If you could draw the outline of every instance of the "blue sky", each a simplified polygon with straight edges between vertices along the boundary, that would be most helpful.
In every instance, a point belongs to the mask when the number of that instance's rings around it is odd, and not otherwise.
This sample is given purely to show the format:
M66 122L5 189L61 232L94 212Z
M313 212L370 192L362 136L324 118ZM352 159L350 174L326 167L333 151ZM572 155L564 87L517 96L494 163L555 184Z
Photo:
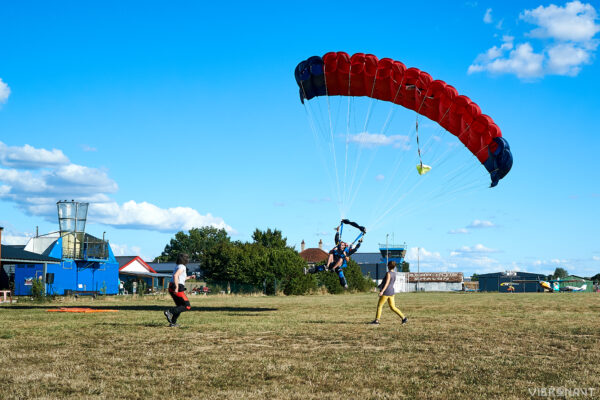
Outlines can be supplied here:
M320 239L330 248L341 208L331 182L331 155L323 142L315 142L307 114L299 99L292 71L301 60L331 51L362 52L393 58L447 82L478 103L495 120L510 143L516 161L510 174L493 190L481 178L481 168L468 154L456 152L463 169L451 178L473 187L459 193L443 195L450 183L440 180L442 165L414 193L395 183L399 176L419 180L414 171L415 144L408 133L414 128L415 113L401 109L384 142L351 143L349 156L365 177L346 216L370 227L363 251L375 251L386 238L409 245L408 260L416 267L417 247L422 270L478 273L516 269L534 272L552 272L557 266L585 276L600 272L600 168L596 162L600 139L597 123L600 84L597 51L600 26L597 3L524 1L516 3L485 1L411 3L387 2L365 8L365 2L329 2L314 6L279 2L208 4L197 2L62 2L58 4L24 1L0 6L0 224L5 227L2 243L24 243L39 225L41 233L57 230L55 201L62 199L91 201L88 232L100 236L105 231L117 255L157 256L176 231L206 224L226 228L234 239L249 240L253 229L280 228L291 245L315 247ZM423 136L435 137L441 133L431 121L421 120ZM394 207L374 207L382 198L393 203L404 194L407 198ZM397 159L406 159L400 174L391 173ZM368 135L382 133L369 125Z

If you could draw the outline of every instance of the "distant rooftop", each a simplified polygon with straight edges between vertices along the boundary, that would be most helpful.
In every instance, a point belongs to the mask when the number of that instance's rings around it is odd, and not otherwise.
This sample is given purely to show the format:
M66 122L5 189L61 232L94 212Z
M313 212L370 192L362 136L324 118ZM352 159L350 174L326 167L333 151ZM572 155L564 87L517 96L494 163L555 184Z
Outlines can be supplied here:
M326 260L328 256L328 253L321 249L317 248L309 248L299 253L300 257L301 257L307 262L311 263L315 263Z
M24 250L24 246L18 245L1 245L1 261L4 262L27 263L35 264L38 263L60 263L62 260L51 257L31 252Z

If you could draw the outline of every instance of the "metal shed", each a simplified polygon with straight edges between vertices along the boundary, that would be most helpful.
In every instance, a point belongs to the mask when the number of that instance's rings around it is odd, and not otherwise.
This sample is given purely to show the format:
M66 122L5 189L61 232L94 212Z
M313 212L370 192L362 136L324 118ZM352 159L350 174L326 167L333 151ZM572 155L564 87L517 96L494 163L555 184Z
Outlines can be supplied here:
M497 292L509 292L509 286L502 286L501 283L507 283L519 280L531 280L535 282L520 283L514 286L515 292L538 292L542 291L540 285L534 281L545 280L548 278L545 274L514 271L507 271L503 272L489 273L486 274L478 275L479 287L480 291Z

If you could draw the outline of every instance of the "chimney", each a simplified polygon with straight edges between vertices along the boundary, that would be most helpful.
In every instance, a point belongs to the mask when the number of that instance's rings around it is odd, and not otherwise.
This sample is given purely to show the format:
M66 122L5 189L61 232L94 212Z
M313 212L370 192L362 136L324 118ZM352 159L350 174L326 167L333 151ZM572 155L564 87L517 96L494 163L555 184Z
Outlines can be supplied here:
M302 240L301 245L301 252L305 250L305 242L306 241Z
M320 238L319 245L319 249L321 249L322 251L323 245L322 238L321 240Z

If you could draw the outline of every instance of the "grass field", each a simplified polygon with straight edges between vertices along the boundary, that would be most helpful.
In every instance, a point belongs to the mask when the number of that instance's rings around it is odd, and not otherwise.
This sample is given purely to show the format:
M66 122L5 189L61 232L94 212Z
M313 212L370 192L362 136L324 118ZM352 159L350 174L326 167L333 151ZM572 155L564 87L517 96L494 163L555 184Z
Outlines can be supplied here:
M293 297L230 297L226 296L192 297L192 311L182 314L179 328L168 328L162 311L172 304L171 298L160 296L137 299L116 297L99 300L62 301L48 304L27 303L0 306L0 399L64 398L149 399L159 398L258 399L391 399L402 398L455 399L493 398L514 399L542 397L544 388L593 388L586 393L600 398L600 295L589 293L540 294L414 293L396 295L397 306L410 318L405 326L385 305L380 326L367 325L374 317L377 295L371 293ZM59 306L84 306L118 309L117 313L74 314L45 312Z

